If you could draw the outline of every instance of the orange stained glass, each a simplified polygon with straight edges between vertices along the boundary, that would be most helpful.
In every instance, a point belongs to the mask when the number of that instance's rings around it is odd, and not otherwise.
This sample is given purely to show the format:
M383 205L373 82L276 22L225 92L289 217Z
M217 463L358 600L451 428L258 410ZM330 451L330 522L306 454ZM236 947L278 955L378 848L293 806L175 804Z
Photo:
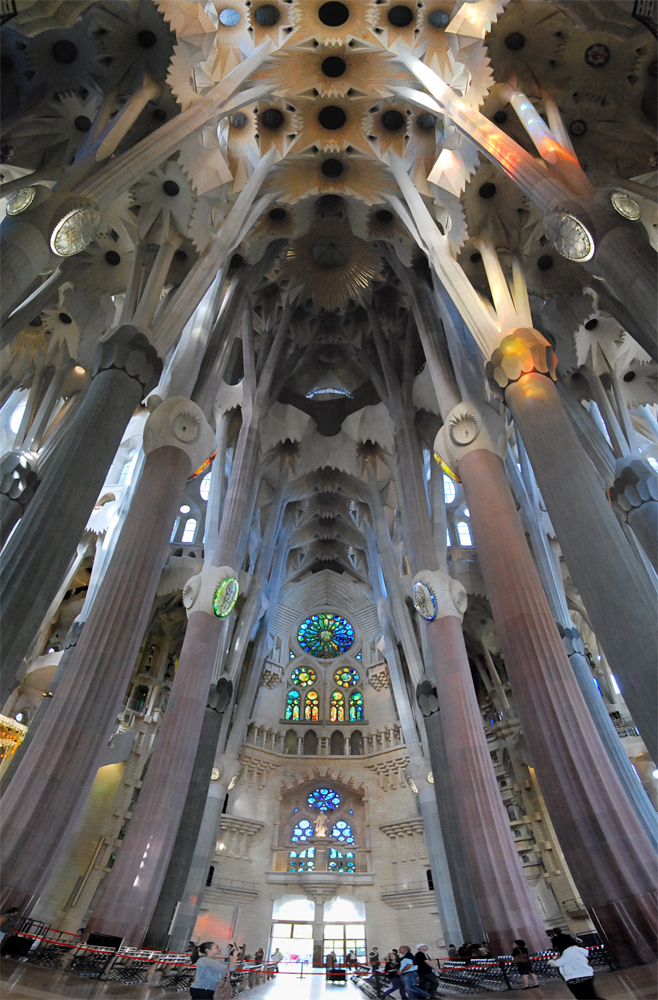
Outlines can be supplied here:
M345 708L344 697L341 692L336 691L331 694L330 717L330 722L341 722L345 721Z
M319 701L317 692L312 691L307 694L305 704L304 715L305 721L314 722L319 721Z

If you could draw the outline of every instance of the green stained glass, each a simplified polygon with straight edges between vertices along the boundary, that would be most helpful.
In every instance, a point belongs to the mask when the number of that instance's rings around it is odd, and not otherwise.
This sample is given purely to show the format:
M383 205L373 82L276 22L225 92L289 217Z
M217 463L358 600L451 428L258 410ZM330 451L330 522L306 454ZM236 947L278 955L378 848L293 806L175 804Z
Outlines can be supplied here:
M359 682L360 678L358 671L356 669L345 666L336 671L334 675L334 679L336 684L342 687L349 687L353 686Z
M359 691L351 693L349 700L349 717L350 721L363 721L363 696Z
M234 578L229 577L220 583L215 592L213 599L213 610L215 615L220 618L228 616L234 607L239 595L239 588L238 581Z
M328 613L322 613L308 617L299 628L297 638L302 649L314 656L324 659L333 658L345 652L353 645L355 637L354 628L348 620L340 616Z
M292 671L290 680L292 684L302 687L308 687L314 684L317 679L317 674L311 667L299 667Z

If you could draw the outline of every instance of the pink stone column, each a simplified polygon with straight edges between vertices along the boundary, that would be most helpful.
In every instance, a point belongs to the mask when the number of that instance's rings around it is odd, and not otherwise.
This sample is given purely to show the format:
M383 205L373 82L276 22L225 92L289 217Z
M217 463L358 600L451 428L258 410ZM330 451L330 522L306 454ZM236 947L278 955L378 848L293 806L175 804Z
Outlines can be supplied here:
M131 825L88 929L123 937L128 945L140 945L157 902L176 837L197 751L222 623L218 618L197 610L190 615L176 675L149 768L138 802L138 828ZM194 670L180 668L191 661L197 666ZM184 717L185 725L179 723Z
M530 950L543 950L546 945L546 934L521 866L504 805L501 797L487 744L463 638L460 618L454 613L427 623L427 627L451 777L457 793L457 802L466 853L483 922L493 954L509 954L514 940L520 938L525 940Z
M135 661L152 606L153 597L168 550L169 535L190 469L190 457L176 447L161 447L149 454L111 561L78 644L37 733L2 800L1 859L4 881L2 903L26 908L38 896L55 867L60 850L67 843L105 753Z
M524 733L535 763L539 782L563 851L586 906L622 965L650 962L656 959L656 856L623 791L599 737L565 653L519 520L500 456L484 447L466 451L459 461L458 470L464 486L479 557Z

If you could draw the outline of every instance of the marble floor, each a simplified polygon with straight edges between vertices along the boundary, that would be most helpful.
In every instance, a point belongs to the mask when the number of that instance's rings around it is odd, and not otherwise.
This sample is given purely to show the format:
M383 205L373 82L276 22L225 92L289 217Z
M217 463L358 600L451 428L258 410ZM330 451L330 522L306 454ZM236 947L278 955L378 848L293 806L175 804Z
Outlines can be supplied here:
M125 986L82 978L74 974L55 970L38 968L12 959L4 959L0 971L0 997L4 1000L119 1000L163 1000L189 997L189 994L145 986ZM246 1000L316 1000L333 997L357 1000L365 996L349 981L345 987L327 985L323 975L305 976L302 980L296 975L285 975L243 994ZM596 973L596 989L602 1000L658 1000L658 965L653 964L613 973ZM565 1000L572 997L565 984L554 979L532 990L532 1000ZM491 997L491 993L472 995L473 999Z

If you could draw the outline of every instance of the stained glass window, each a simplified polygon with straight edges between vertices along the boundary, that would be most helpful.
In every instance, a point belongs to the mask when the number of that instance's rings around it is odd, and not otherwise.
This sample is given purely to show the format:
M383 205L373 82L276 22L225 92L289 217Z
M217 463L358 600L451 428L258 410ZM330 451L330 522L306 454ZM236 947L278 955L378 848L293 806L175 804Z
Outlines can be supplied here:
M351 826L345 820L338 820L334 825L331 832L332 837L344 843L354 843L354 838Z
M359 661L363 660L362 659L362 653L360 650L356 655L355 659L356 658Z
M341 803L341 799L338 793L326 787L320 787L311 792L307 800L308 806L324 811L332 810L339 807Z
M311 838L314 834L314 828L308 819L302 819L294 826L291 838L292 842L305 841Z
M317 692L312 691L307 694L305 704L304 715L305 721L311 722L315 722L319 721L319 701Z
M286 706L285 719L289 721L300 721L300 707L301 699L299 691L292 690L288 692L286 700Z
M297 637L299 644L306 652L323 659L333 658L345 652L353 645L355 637L354 628L347 619L337 615L326 613L311 616L304 621L299 629Z
M336 691L331 694L330 715L330 722L345 722L345 714L344 695L340 692Z
M314 869L314 861L315 849L311 847L299 852L291 851L289 855L289 859L288 872L294 872L309 871Z
M328 864L329 871L346 872L355 872L356 869L354 852L349 851L344 854L332 848L330 851L330 858Z
M336 684L342 687L349 687L359 683L360 677L358 672L353 668L345 666L336 671L334 675L334 679Z
M309 667L299 667L294 669L291 675L291 683L297 686L304 687L308 687L315 683L317 679L316 671Z
M363 696L361 692L355 691L350 694L349 701L349 721L362 721L364 717L363 712Z

